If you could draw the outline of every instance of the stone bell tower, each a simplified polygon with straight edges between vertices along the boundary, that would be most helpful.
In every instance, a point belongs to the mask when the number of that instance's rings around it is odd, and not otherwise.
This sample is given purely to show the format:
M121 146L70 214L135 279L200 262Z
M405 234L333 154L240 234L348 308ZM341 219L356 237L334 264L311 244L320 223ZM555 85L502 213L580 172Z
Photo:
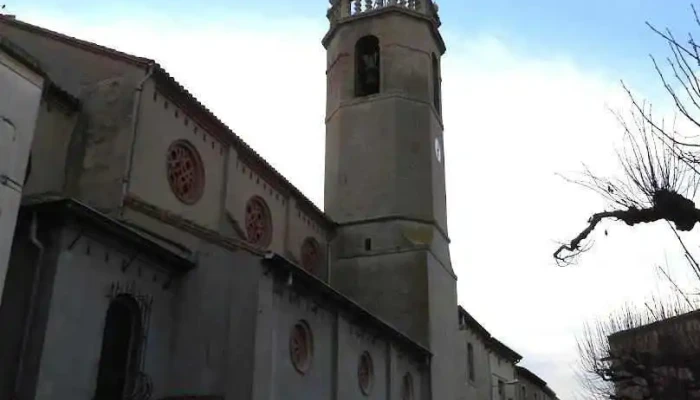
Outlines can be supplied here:
M440 24L437 7L431 0L332 0L329 12L330 28L323 40L327 53L327 83L325 207L330 217L339 224L338 234L332 245L331 285L432 351L431 390L433 399L456 399L456 379L454 373L457 326L456 278L449 257L446 209L440 63L445 46L438 29Z

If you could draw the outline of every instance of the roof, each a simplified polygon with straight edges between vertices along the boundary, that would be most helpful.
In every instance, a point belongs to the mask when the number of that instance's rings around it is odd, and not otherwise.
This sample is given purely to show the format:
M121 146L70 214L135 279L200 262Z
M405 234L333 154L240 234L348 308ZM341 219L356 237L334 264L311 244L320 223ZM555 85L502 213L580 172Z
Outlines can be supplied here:
M14 43L5 37L0 36L0 50L1 50L7 53L13 58L21 63L34 72L42 77L46 77L45 71L41 67L39 62L33 57L19 46Z
M465 325L478 334L486 341L487 341L491 338L491 334L470 314L461 306L458 306L458 310L460 321L461 322L463 321Z
M116 237L121 241L137 249L139 254L143 254L151 257L174 272L183 273L193 269L195 265L195 261L183 255L191 256L191 252L183 247L179 247L184 255L178 254L166 248L140 232L72 198L57 196L38 195L23 198L20 212L23 216L27 213L39 213L43 218L47 218L57 223L68 221L76 222L83 226L89 227L102 233L107 233Z
M539 387L544 388L547 386L547 382L542 379L534 373L528 369L524 367L520 366L516 366L516 368L518 375L526 379Z
M0 14L0 22L8 24L85 50L145 68L153 68L153 76L157 83L173 89L171 93L182 98L184 103L201 111L201 115L205 124L216 130L210 134L218 135L221 139L235 147L243 158L247 158L261 165L269 174L270 178L281 183L299 202L301 207L308 209L317 217L319 223L327 229L332 229L336 224L319 208L297 188L246 143L211 111L201 103L182 85L154 60L133 55L53 31L18 20L12 16Z
M647 324L632 328L616 332L608 336L608 340L613 339L630 334L637 333L647 332L660 327L668 326L673 323L682 322L694 318L700 318L700 310L695 310L690 312L689 312L664 319Z
M34 72L44 78L44 94L53 95L60 99L67 105L75 109L79 108L79 100L61 88L54 82L50 78L41 66L40 62L33 57L20 46L5 37L0 36L0 50L2 50Z
M522 356L491 335L478 321L461 306L458 306L458 317L460 318L460 322L464 322L467 327L474 331L482 337L486 343L487 347L497 353L502 357L516 363L522 359Z
M275 267L277 271L284 272L290 275L293 283L308 287L312 291L324 297L325 304L332 304L352 315L366 324L377 329L420 358L429 358L433 356L429 350L406 335L388 323L376 316L336 290L318 278L284 257L275 253L269 253L265 255L264 263Z
M520 354L516 352L494 337L491 337L488 342L487 346L502 357L514 363L518 363L522 358Z
M545 386L542 390L553 399L557 399L557 395L556 394L549 386Z

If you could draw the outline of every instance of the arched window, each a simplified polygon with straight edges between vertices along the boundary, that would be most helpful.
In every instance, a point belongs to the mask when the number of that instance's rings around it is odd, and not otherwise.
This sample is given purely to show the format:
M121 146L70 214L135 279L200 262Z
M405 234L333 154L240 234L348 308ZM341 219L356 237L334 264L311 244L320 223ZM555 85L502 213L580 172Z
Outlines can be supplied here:
M356 70L355 83L355 93L357 97L361 97L373 94L378 93L380 89L380 56L379 41L377 37L371 35L360 38L355 45L355 66Z
M441 112L441 83L440 78L439 63L438 59L434 53L432 55L432 76L433 94L433 98L434 106L439 115Z
M140 308L137 302L131 295L119 295L110 303L106 316L98 372L95 398L101 400L123 400L125 393L131 393L138 373L139 365L142 321Z
M467 353L468 375L470 381L474 381L475 379L474 364L474 360L473 347L471 343L468 343Z

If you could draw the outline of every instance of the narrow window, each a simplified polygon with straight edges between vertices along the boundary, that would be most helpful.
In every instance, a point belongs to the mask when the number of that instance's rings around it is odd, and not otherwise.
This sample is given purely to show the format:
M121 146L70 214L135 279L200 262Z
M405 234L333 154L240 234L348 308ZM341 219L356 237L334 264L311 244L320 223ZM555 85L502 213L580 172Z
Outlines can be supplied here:
M500 380L498 380L498 389L499 399L501 400L505 400L505 385L504 381Z
M141 313L137 302L133 297L126 295L120 295L112 301L107 311L98 371L95 398L102 400L122 400L126 394L132 390L134 381L138 372L139 364L139 359L141 324Z
M365 251L370 251L372 247L372 245L371 238L366 238L364 242Z
M374 36L366 36L359 39L355 46L355 65L356 69L355 86L355 93L357 97L361 97L373 94L378 93L380 88L380 59L379 40Z
M441 113L441 85L439 69L439 63L437 57L433 52L432 57L432 74L433 96L434 106L439 115Z
M471 343L468 343L468 352L467 356L468 368L468 376L470 381L474 381L475 379L474 364L474 360L473 347Z

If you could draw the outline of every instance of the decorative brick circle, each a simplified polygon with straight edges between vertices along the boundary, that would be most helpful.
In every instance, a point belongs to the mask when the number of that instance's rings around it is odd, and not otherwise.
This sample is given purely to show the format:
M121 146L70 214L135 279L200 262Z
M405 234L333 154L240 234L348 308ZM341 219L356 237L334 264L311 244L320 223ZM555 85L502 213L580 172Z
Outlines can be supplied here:
M358 370L358 383L361 391L366 397L371 393L374 381L374 377L373 362L371 357L368 352L364 352L360 357L359 361Z
M172 191L179 200L186 204L191 205L197 202L202 197L204 186L204 167L200 156L196 149L188 142L184 140L179 140L170 145L167 154L167 177Z
M305 374L309 369L311 365L313 356L313 338L309 325L304 321L300 321L293 327L290 338L289 348L291 361L295 369L301 374Z
M311 237L307 237L302 244L301 251L301 257L302 265L304 269L311 273L315 272L321 260L321 249L320 245L317 240Z
M414 394L413 381L412 377L410 373L406 373L403 378L402 382L401 391L401 400L414 400Z
M257 245L263 247L267 247L270 243L272 236L272 222L270 212L268 206L262 198L255 196L248 201L245 212L245 227L248 240L251 244Z

